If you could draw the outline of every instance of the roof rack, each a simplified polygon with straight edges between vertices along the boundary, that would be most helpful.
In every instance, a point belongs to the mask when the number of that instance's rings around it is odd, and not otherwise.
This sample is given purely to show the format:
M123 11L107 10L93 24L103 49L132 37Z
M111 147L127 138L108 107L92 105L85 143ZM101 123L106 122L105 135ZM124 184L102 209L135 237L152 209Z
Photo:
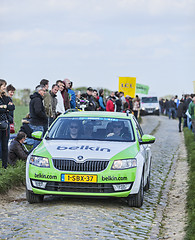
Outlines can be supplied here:
M127 110L126 112L126 116L130 116L128 115L132 113L132 110Z
M77 109L69 109L65 111L64 114L66 114L70 112L79 112L79 110Z

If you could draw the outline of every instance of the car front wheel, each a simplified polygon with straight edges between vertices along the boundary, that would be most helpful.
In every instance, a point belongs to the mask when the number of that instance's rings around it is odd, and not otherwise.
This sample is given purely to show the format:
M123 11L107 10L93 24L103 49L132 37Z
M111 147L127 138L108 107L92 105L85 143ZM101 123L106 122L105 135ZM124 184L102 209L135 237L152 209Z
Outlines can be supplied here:
M29 203L42 203L44 198L44 196L42 195L38 195L33 193L33 192L26 189L26 198Z
M134 195L129 195L127 201L127 202L130 207L141 207L143 205L144 191L143 174L141 180L140 184L140 188L138 193Z

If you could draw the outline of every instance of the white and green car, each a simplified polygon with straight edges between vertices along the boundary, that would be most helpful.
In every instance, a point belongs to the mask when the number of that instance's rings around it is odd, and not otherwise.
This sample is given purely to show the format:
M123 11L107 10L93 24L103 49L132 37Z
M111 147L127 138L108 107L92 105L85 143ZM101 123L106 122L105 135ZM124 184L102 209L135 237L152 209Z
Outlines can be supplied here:
M129 206L141 207L143 203L144 191L149 189L150 183L151 155L150 144L155 141L155 137L148 135L144 135L140 126L135 117L131 114L111 112L79 112L70 112L60 115L47 132L40 143L28 157L26 168L26 195L29 203L43 202L44 195L92 196L97 197L121 197L126 199ZM42 139L41 132L34 132L32 136Z

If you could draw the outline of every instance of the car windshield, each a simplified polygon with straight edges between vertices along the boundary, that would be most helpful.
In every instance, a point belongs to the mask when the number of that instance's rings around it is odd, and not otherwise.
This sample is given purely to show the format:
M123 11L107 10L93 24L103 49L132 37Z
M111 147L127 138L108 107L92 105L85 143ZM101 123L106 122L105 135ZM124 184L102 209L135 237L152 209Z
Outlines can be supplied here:
M133 130L131 120L123 119L108 118L86 117L78 117L70 118L68 117L64 118L62 117L57 120L51 128L48 133L46 139L51 139L74 140L91 140L110 141L114 141L131 142L135 141L134 133Z
M157 97L142 97L142 103L158 103L158 101Z

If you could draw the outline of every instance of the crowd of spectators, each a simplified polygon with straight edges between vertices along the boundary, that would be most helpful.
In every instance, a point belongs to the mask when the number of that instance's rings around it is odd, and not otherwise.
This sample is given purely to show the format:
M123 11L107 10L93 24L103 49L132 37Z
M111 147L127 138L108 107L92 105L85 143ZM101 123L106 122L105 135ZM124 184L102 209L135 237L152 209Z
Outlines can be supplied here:
M183 121L183 128L186 127L187 127L193 131L195 134L195 94L186 94L181 96L183 97L180 100L177 95L176 95L169 100L167 99L160 99L159 104L160 104L161 114L163 114L169 116L169 119L174 119L178 118L179 120L179 132L183 131L182 130L182 119Z
M138 94L134 99L129 96L124 96L123 92L114 91L110 92L109 96L105 96L103 89L96 90L91 87L87 88L86 92L75 92L73 89L73 83L67 78L63 80L58 80L50 87L49 80L43 78L35 88L34 93L30 95L29 112L27 116L22 121L22 125L18 133L15 138L8 147L10 132L13 133L11 128L14 123L14 114L15 106L12 100L15 90L15 89L11 84L7 86L7 82L0 78L0 157L2 160L2 167L7 168L8 161L12 165L16 164L17 159L26 159L29 153L29 151L25 148L24 143L26 143L33 146L32 150L39 144L38 140L32 138L32 133L35 131L42 131L44 134L48 128L59 115L70 109L79 109L83 111L98 111L121 112L125 112L128 110L133 113L136 118L139 118L140 100ZM170 119L179 118L179 131L181 131L182 117L183 119L183 127L187 127L195 129L195 95L185 95L179 100L177 96L169 100L165 99L161 99L159 102L162 114L168 115Z

